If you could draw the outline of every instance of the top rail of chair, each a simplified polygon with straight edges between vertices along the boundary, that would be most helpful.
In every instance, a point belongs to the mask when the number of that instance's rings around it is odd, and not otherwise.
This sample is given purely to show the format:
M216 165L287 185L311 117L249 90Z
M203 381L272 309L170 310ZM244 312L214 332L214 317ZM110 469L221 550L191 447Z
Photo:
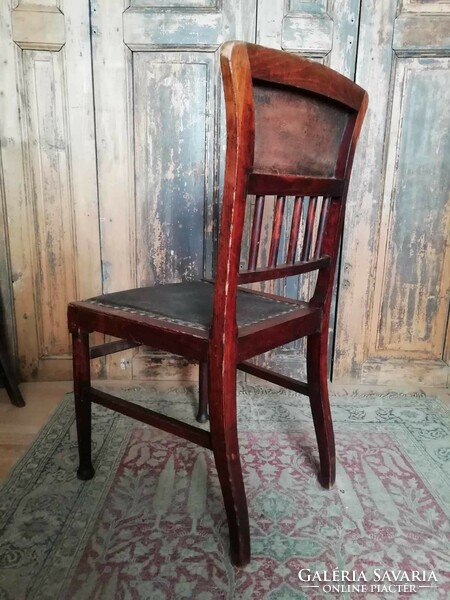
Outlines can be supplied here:
M236 50L245 48L249 60L252 79L298 88L327 98L340 103L356 111L360 109L366 94L365 90L346 77L326 66L303 57L282 51L240 41L230 41L222 44L221 53L222 58L229 61L231 70L241 58Z

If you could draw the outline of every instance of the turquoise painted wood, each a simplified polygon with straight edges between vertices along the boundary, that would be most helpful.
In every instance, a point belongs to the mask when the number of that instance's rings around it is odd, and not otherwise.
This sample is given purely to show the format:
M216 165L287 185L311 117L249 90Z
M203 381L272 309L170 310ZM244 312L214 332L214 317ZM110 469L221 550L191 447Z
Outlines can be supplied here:
M347 0L333 3L332 8L326 0L307 1L299 0L290 0L285 3L268 0L258 0L257 42L269 46L280 48L301 54L324 63L353 79L355 72L360 0ZM289 346L276 350L258 359L263 365L284 371L292 376L306 377L306 340L299 340ZM263 283L259 288L284 294L294 298L310 299L315 283L315 275L307 274L299 278L291 278L286 281ZM269 206L265 212L265 240L261 253L262 257L266 256L271 232L270 225L273 207ZM329 345L329 365L331 369L331 352L333 347L335 306L336 300L334 296L331 314ZM284 216L283 232L289 227L291 215L289 209ZM306 220L307 203L304 204L302 223ZM282 232L282 244L284 239Z
M410 59L400 67L396 83L402 87L400 122L395 136L397 161L391 193L390 221L386 243L387 261L384 280L377 343L377 350L391 352L401 350L406 353L417 353L435 360L441 359L445 341L445 327L436 327L439 318L444 325L448 314L447 286L444 260L450 225L448 200L450 188L450 170L447 165L450 154L450 61L446 59Z
M2 160L0 176L0 245L10 249L0 257L0 279L10 345L16 343L24 377L64 378L70 375L65 326L61 320L67 301L99 292L100 280L104 292L213 274L219 215L225 143L223 103L216 50L226 39L242 39L307 55L353 78L370 92L370 105L354 167L336 301L338 319L329 332L335 381L392 384L405 380L430 385L448 385L450 351L449 312L449 111L450 3L443 0L339 0L105 0L92 0L89 13L86 4L68 0L57 10L55 0L40 2L11 1L0 8L1 44L8 62L0 72L0 101L5 119L0 123ZM113 356L100 372L109 377L196 377L192 367L168 356L130 352ZM299 343L264 359L290 374L300 373L304 348ZM46 146L38 134L48 105L55 117L54 131L64 131L66 155L54 143ZM305 276L299 286L295 281L265 285L293 297L308 296L313 282ZM33 191L40 176L42 181L63 181L39 204ZM268 201L263 221L265 236L269 235L273 208ZM45 285L55 263L61 285ZM281 243L285 243L290 210L284 216ZM90 40L93 54L93 86L90 68ZM57 209L47 209L57 195ZM36 86L33 77L35 62L38 66ZM62 159L40 160L40 155Z
M217 49L227 39L255 40L256 0L188 1L137 0L124 10L122 0L97 0L92 16L93 30L93 55L97 118L100 218L102 230L102 254L105 292L153 284L212 277L220 198L220 172L225 150L224 121ZM112 356L106 371L110 376L127 378L136 377L195 378L195 370L184 361L163 354L140 350L130 352L118 361Z
M369 91L369 109L354 169L355 174L349 194L348 224L344 238L336 338L335 375L338 380L390 385L402 382L447 387L449 380L449 325L450 259L449 249L450 187L448 160L450 145L450 83L449 68L450 46L450 5L436 0L423 2L390 0L378 8L368 0L361 2L361 16L356 81Z
M66 312L68 298L95 295L101 288L99 231L89 18L89 3L76 0L31 2L16 0L0 1L0 155L0 276L10 348L17 347L17 362L23 378L68 379L72 372Z
M204 267L211 268L212 243L210 234L205 226L205 217L208 213L208 206L218 201L214 196L214 138L208 133L214 130L214 103L215 63L213 54L189 52L136 52L134 60L134 99L135 121L134 137L136 182L136 205L137 285L143 285L197 279L203 276Z

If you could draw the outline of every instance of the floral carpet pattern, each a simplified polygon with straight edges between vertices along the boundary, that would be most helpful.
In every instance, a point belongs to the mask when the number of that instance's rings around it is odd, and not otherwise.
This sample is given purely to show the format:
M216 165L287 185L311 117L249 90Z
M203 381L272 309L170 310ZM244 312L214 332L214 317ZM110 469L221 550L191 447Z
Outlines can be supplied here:
M94 410L94 461L97 476L89 482L79 482L75 476L77 452L72 399L68 396L0 491L0 599L136 600L188 599L291 600L329 598L450 598L450 413L438 400L422 395L341 395L331 398L338 457L337 482L333 490L322 490L316 478L318 456L307 398L247 384L239 389L240 440L251 527L252 561L245 569L232 568L228 556L228 533L214 461L211 452L95 405ZM322 587L306 587L298 577L299 569L315 571L346 570L372 574L374 569L435 572L434 587L417 588L414 593L328 592ZM178 388L166 393L147 387L132 387L122 396L193 423L196 388Z

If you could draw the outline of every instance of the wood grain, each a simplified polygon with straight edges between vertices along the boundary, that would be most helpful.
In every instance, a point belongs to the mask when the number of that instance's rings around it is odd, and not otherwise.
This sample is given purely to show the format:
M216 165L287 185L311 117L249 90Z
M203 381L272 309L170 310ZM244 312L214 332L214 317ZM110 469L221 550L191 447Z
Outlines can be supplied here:
M12 12L12 36L15 42L20 48L25 49L55 51L59 51L66 41L65 22L64 16L57 6L33 4L26 4L20 3Z
M4 389L0 389L0 480L4 480L12 467L24 454L31 445L40 430L44 426L67 392L71 391L73 386L72 382L48 382L44 383L30 383L21 385L21 390L27 404L23 409L12 406Z
M222 162L224 141L220 110L221 90L217 75L218 62L215 52L222 39L230 36L246 40L254 34L255 0L242 4L241 0L231 0L219 4L201 0L171 3L168 11L166 2L135 3L125 10L122 1L99 0L92 15L93 55L97 116L100 223L102 231L102 253L103 291L108 292L156 282L178 281L212 275L219 208L219 170ZM177 373L176 359L168 359L147 350L126 352L119 362L115 356L107 359L106 373L113 378L148 377L186 377L186 369L194 374L196 367L180 360Z
M377 335L371 342L370 355L416 359L441 360L445 343L450 291L450 250L448 243L450 232L450 173L444 160L436 160L436 148L445 155L450 154L450 134L446 126L450 121L450 87L448 83L449 59L434 59L430 66L430 60L410 59L406 64L403 60L397 69L393 110L397 116L391 127L392 144L389 148L386 171L386 186L383 200L382 223L377 270L379 274L375 286L373 331ZM421 128L416 127L420 120Z
M447 317L449 304L446 296L450 279L448 245L450 205L448 171L444 158L449 139L444 122L449 123L447 86L443 87L448 67L446 30L448 17L436 15L444 8L439 2L426 2L426 13L422 4L408 2L396 19L396 2L388 2L385 12L362 13L357 80L376 96L362 135L361 148L354 170L362 175L354 179L350 191L349 219L344 240L335 364L335 377L341 381L393 382L395 369L400 379L406 376L422 381L431 381L426 372L426 362L437 386L448 380L450 370L445 352L448 347ZM386 94L391 95L392 103L388 104ZM372 52L375 43L379 49Z
M69 296L78 297L97 293L100 283L100 263L94 138L87 6L70 0L65 6L65 16L53 4L48 11L36 4L20 6L14 14L33 20L32 35L23 51L11 39L11 19L15 18L6 2L1 4L1 50L7 65L0 73L0 104L4 117L1 122L2 154L6 211L10 225L8 230L15 303L15 320L21 376L26 378L41 377L67 378L71 372L69 347L65 319L65 305ZM61 18L64 22L65 47L59 52L42 51L48 47L50 33L57 37L61 32ZM77 30L73 30L73 23L78 23Z

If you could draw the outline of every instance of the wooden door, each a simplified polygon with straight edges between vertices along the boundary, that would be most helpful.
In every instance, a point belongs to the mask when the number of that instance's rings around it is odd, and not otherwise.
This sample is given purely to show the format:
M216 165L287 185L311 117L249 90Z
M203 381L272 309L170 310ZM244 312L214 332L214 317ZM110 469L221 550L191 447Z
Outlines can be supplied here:
M355 381L372 384L394 384L402 381L446 387L449 375L449 331L448 327L450 272L449 236L450 200L450 2L446 0L387 0L381 3L362 0L356 79L369 93L369 109L356 160L350 193L341 272L334 375L337 381Z
M66 326L66 305L69 300L131 287L194 278L212 273L219 212L221 169L225 139L217 51L222 40L238 38L305 54L353 78L370 92L370 106L355 162L338 284L337 329L331 336L334 380L370 383L396 383L401 379L433 385L447 385L449 369L449 169L449 112L450 0L341 0L91 0L4 0L0 5L0 286L8 338L14 348L14 337L23 378L58 379L71 377L70 346ZM112 377L191 377L192 367L163 354L130 351L110 358L102 374ZM270 361L284 371L299 374L303 346L299 343L272 355ZM289 284L284 291L291 295L307 294L311 281L296 287Z
M360 0L342 0L335 2L328 0L288 0L281 2L270 0L258 0L258 14L256 42L269 47L279 48L318 60L344 74L353 79L356 62Z
M285 2L274 2L270 0L258 0L258 12L256 41L260 44L300 54L328 65L349 77L354 79L356 61L360 0L343 0L339 2L331 2L327 0L289 0ZM257 359L259 363L281 371L290 375L304 378L306 374L306 354L305 339L271 352ZM311 298L317 275L308 274L299 278L290 278L286 283L282 281L258 284L260 289L271 291L306 300ZM264 217L266 237L261 253L262 257L269 250L271 223L275 198L266 202ZM335 301L332 306L329 341L329 363L331 368L331 357L333 348ZM286 211L281 243L287 243L283 233L288 231L291 215Z
M212 274L213 250L218 224L220 167L224 146L221 107L220 75L217 49L224 40L236 38L253 41L255 29L255 0L95 0L92 4L92 34L96 120L103 286L104 292L197 278ZM194 375L190 366L166 354L142 350L111 356L107 370L109 377L178 377L185 378Z
M22 378L67 379L71 377L70 346L66 320L67 300L99 293L101 289L100 273L95 149L90 52L88 2L76 0L29 0L22 2L3 0L0 4L0 230L0 240L3 244L0 277L10 340L17 336L17 351ZM14 296L14 309L10 300Z

